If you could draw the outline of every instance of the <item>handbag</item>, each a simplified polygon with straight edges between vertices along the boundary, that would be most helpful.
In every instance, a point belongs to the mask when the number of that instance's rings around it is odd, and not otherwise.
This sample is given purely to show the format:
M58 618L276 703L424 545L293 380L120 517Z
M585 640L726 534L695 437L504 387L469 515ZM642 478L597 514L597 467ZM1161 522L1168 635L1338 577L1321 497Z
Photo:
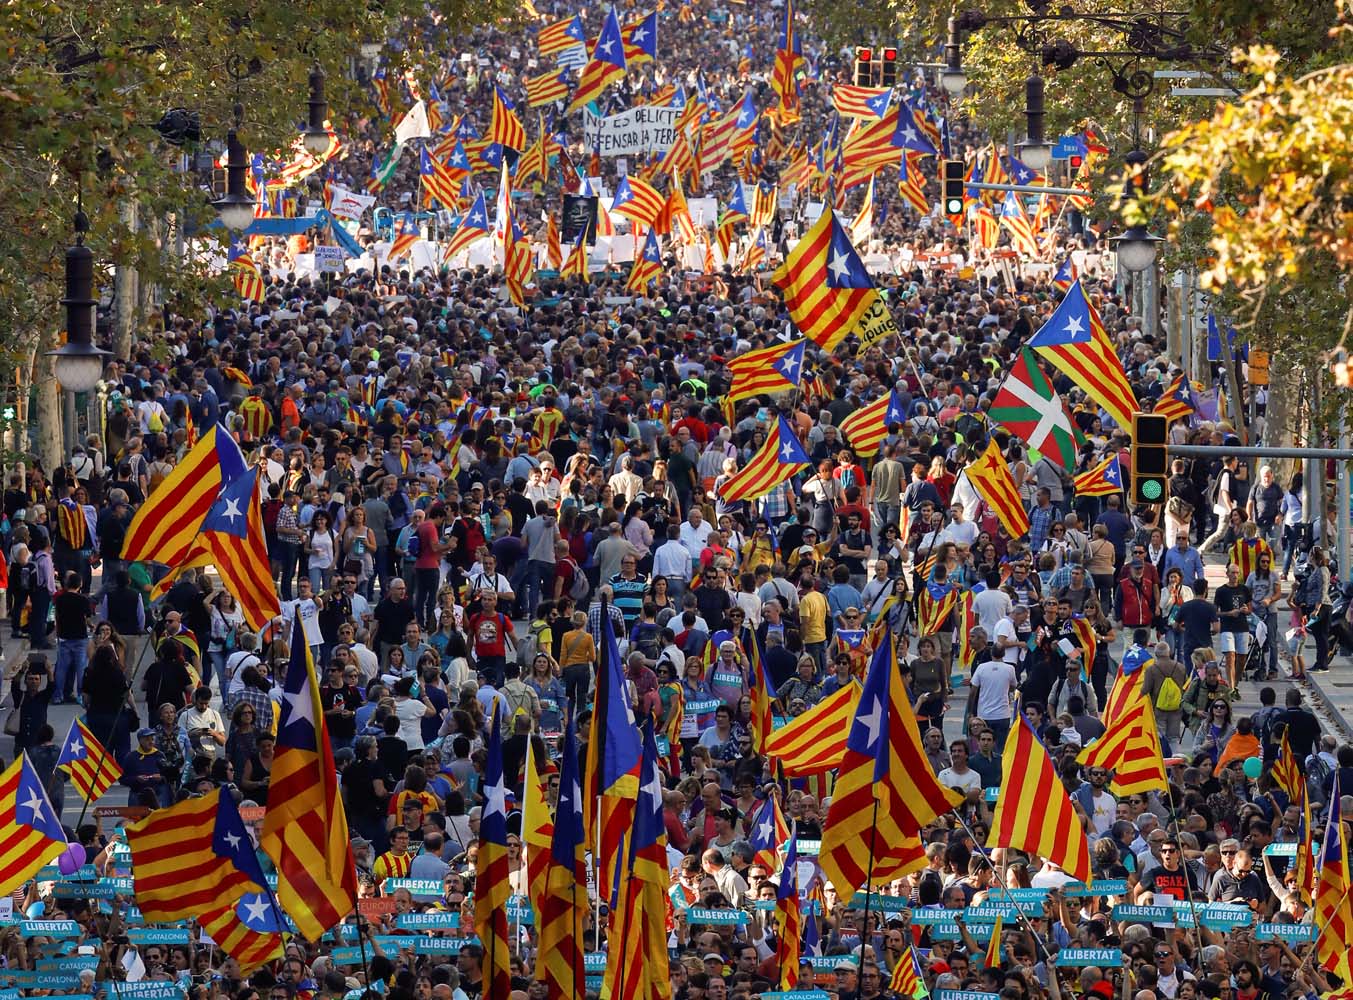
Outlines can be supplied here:
M24 695L21 693L11 709L6 719L3 730L4 734L8 736L15 737L20 736L21 724L21 714L22 700Z

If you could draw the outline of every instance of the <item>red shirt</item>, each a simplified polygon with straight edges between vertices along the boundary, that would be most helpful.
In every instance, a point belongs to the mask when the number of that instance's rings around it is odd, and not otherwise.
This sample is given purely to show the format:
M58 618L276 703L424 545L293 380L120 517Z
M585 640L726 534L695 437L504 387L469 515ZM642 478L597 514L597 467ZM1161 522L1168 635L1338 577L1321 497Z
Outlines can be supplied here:
M707 443L709 434L707 426L700 420L689 416L672 425L670 432L674 438L680 428L685 427L690 431L692 438L702 446Z
M417 527L417 537L419 541L419 553L415 561L415 569L437 569L440 561L440 555L437 550L439 539L439 534L437 526L434 522L425 519Z
M516 637L511 621L500 612L488 613L482 612L471 617L469 624L476 657L506 657L505 637Z

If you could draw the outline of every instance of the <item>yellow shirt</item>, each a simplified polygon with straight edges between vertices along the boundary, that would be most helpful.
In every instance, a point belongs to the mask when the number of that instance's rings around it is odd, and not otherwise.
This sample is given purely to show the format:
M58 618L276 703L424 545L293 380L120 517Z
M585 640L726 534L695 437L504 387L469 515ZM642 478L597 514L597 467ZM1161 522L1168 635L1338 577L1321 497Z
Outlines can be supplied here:
M826 624L829 613L829 608L826 596L814 589L800 599L799 611L801 638L804 643L825 642L827 637Z

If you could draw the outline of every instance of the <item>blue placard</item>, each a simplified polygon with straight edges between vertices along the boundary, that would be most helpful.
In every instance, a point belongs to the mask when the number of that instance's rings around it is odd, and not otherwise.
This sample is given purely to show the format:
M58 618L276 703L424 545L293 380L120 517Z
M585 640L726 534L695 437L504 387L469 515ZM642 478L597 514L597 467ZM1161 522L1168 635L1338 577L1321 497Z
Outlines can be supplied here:
M17 988L8 988L4 989L0 989L0 1000L19 1000L22 991Z
M1089 886L1081 882L1071 882L1062 887L1065 896L1070 897L1116 896L1127 894L1128 889L1126 879L1103 879L1095 881Z
M61 939L72 938L78 938L83 934L83 930L75 920L27 920L20 923L22 937L29 938L42 936Z
M599 992L602 990L604 977L601 975L585 975L584 987L587 992Z
M443 885L441 881L433 879L387 878L382 885L382 893L389 894L401 888L406 889L414 896L426 896L441 897L443 889Z
M1263 850L1263 854L1267 856L1280 857L1296 857L1298 844L1294 843L1269 843Z
M1252 925L1254 918L1253 911L1247 906L1222 903L1210 903L1201 908L1199 916L1204 926L1213 930L1229 930L1235 927Z
M1259 941L1282 940L1295 943L1307 943L1315 940L1317 935L1317 928L1312 924L1280 923L1261 923L1256 926L1255 937Z
M906 897L902 897L869 892L871 893L858 893L851 899L850 910L863 910L867 898L870 910L887 913L897 913L911 908L911 901Z
M955 990L938 990L935 995L935 1000L999 1000L999 994L979 991Z
M190 936L187 928L167 928L129 927L126 932L130 943L138 945L190 945Z
M460 914L456 912L428 912L426 913L409 913L399 914L396 919L396 927L402 930L434 930L457 929L460 925Z
M956 924L957 919L964 911L935 908L921 908L912 910L911 923L920 926L926 926L944 924Z
M96 970L100 961L99 955L77 955L58 958L39 960L36 964L37 970L41 972L73 972L77 974L85 970Z
M743 676L739 673L723 671L716 671L711 674L710 682L713 687L741 687L744 682Z
M749 915L743 911L730 909L716 909L701 907L691 907L687 912L687 924L723 925L741 925L746 923Z
M1064 948L1058 951L1054 964L1059 967L1121 967L1123 962L1121 949L1111 948Z
M1111 915L1114 920L1141 923L1163 924L1173 926L1175 922L1175 912L1172 906L1159 906L1124 904L1119 904L1112 908Z
M588 952L583 955L584 971L587 973L604 972L606 963L606 952Z
M78 974L63 972L42 972L35 970L15 970L0 971L0 978L4 978L18 987L26 989L65 989L75 985L78 981Z
M708 699L704 700L693 700L686 703L685 708L686 712L694 715L705 714L716 711L715 710L724 703L717 699ZM741 679L739 676L738 680L740 684Z
M987 892L985 905L994 904L1000 904L1011 901L1022 906L1045 904L1050 890L1042 888L1017 888L1009 889L1002 887L994 887Z
M332 962L339 965L352 966L362 965L362 948L354 946L345 946L331 949L329 956Z
M999 800L998 799L1000 790L998 786L985 788L983 792L984 800L989 803L993 803Z
M440 937L432 938L423 936L415 939L413 948L414 954L425 955L458 954L464 946L474 942L476 938L452 938Z
M967 907L962 911L964 921L970 923L993 923L999 920L1006 921L1019 918L1020 909L1013 903L990 902L985 904Z
M831 1000L828 992L824 990L806 990L804 991L783 991L765 992L760 994L761 1000Z
M182 1000L185 991L177 983L160 981L114 982L96 983L96 992L105 992L111 997L125 998L130 997L136 1000Z
M819 856L821 848L821 840L809 840L799 839L796 846L797 853L800 857Z
M36 881L42 882L47 881L63 882L82 881L92 881L98 878L98 874L93 864L87 864L81 866L75 873L68 875L61 872L57 865L47 865L39 869L34 877Z

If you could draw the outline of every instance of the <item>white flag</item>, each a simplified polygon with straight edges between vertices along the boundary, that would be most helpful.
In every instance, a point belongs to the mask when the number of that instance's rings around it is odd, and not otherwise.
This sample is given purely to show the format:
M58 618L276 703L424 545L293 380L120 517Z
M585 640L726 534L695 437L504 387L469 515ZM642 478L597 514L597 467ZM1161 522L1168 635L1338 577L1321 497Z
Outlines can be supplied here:
M425 104L422 100L418 100L396 127L395 133L396 141L401 144L415 138L430 138L431 134Z
M347 220L359 220L366 210L371 207L375 200L375 196L363 194L335 185L331 201L330 214L335 218Z
M127 982L138 982L145 978L146 968L137 950L128 950L123 956L121 962L124 968Z

